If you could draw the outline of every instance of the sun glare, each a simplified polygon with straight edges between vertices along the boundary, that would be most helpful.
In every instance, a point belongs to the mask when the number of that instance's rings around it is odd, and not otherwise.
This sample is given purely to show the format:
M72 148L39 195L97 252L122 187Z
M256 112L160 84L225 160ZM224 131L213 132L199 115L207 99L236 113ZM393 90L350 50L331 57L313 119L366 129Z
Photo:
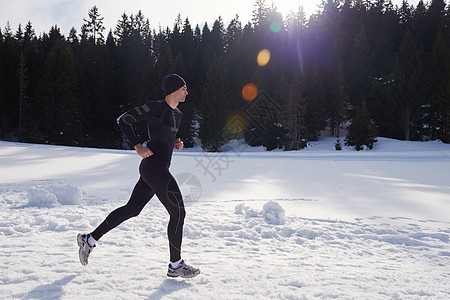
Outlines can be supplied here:
M300 6L303 6L303 8L307 16L308 16L316 12L319 4L321 3L321 1L313 0L307 0L309 1L301 0L294 1L292 0L274 0L274 3L277 8L278 11L285 17L287 16L290 11L298 12Z

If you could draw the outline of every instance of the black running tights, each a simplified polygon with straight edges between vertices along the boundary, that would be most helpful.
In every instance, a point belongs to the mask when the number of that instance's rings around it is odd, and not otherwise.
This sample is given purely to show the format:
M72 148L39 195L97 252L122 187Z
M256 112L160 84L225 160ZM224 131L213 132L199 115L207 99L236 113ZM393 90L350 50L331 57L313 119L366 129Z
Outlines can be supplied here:
M167 232L168 236L170 253L170 261L175 262L181 259L181 249L185 210L181 193L177 183L169 171L169 164L161 161L156 156L152 156L142 160L139 169L140 177L134 188L130 198L127 204L111 212L107 217L91 234L94 239L98 240L105 234L126 220L132 217L138 216L144 207L155 194L166 209L170 216Z

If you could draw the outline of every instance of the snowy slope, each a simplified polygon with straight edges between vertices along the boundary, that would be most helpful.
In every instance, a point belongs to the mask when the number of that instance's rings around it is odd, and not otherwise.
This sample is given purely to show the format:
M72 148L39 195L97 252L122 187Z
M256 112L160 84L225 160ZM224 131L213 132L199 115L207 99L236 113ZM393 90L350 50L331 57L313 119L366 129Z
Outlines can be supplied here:
M75 238L77 233L91 231L113 209L125 203L138 177L137 170L140 159L133 151L76 148L0 142L0 237L1 259L0 294L2 299L319 299L450 299L450 145L434 142L421 143L398 141L380 138L372 151L356 151L346 147L340 152L334 151L334 138L312 143L308 149L292 152L273 151L269 152L235 143L227 153L205 154L194 148L175 153L171 169L182 189L187 207L182 255L188 262L201 268L202 274L191 280L170 279L165 276L168 254L166 234L167 214L157 198L153 199L138 217L129 220L103 237L91 256L89 266L83 267L79 262Z

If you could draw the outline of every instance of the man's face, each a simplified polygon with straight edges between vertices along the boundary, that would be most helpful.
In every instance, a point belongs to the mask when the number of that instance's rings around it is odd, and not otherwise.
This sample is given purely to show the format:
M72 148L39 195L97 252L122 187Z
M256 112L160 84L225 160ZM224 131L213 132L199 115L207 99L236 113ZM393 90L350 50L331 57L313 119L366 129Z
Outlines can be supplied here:
M178 102L184 102L187 95L188 95L187 86L185 85L179 89L178 90L174 92L174 96L175 96Z

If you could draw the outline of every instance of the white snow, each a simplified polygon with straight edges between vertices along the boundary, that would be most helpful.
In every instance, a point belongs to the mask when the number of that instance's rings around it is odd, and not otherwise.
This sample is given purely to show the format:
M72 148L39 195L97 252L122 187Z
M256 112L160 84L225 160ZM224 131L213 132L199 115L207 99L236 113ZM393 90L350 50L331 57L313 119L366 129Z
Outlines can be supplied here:
M450 299L450 145L437 142L409 142L380 138L372 151L356 151L348 146L339 152L334 150L335 139L325 138L300 151L289 152L277 151L267 152L260 148L250 148L241 143L233 143L227 152L216 154L203 153L197 148L175 152L171 169L184 194L187 212L184 231L183 258L203 271L198 277L188 280L167 278L168 244L166 236L167 214L157 198L152 199L139 216L128 220L103 237L90 256L89 266L83 267L78 260L77 232L90 232L114 209L126 203L138 176L139 157L132 151L78 148L0 142L0 294L2 299L380 299Z
M29 201L28 206L43 207L54 207L60 205L74 205L79 204L82 199L82 194L81 190L77 187L72 185L49 185L44 187L37 186L33 186L28 189L27 194Z

